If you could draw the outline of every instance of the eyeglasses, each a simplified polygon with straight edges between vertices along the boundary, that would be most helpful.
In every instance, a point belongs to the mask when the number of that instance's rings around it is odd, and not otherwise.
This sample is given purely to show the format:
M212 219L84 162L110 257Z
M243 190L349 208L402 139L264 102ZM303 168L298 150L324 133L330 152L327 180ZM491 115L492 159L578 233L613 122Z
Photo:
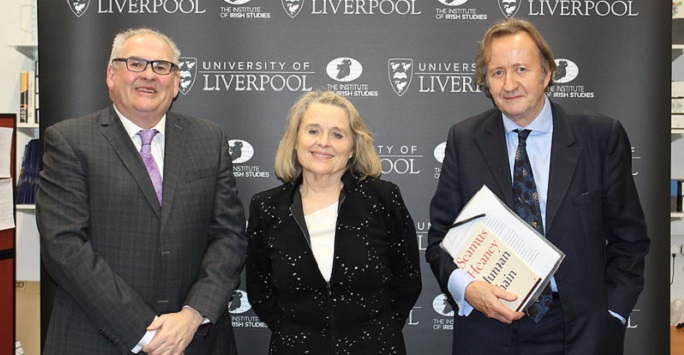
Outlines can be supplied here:
M127 58L116 58L112 59L112 62L125 62L128 70L132 72L142 72L146 70L148 64L151 64L153 70L156 74L163 75L168 75L178 66L171 62L163 60L148 60L136 57L129 57Z

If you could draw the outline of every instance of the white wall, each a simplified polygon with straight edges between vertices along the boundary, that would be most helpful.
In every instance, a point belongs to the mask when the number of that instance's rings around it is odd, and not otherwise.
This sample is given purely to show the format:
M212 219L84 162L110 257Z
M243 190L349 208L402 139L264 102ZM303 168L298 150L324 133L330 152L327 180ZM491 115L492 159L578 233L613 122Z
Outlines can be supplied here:
M14 46L35 45L37 36L35 0L0 0L0 19L3 29L0 33L0 81L0 113L17 113L19 105L19 73L23 70L30 70L33 65L33 60L18 51ZM16 253L16 280L40 281L40 269L38 235L35 223L35 214L33 210L27 211L18 211L16 217L16 230L17 234ZM17 141L20 151L33 132L24 130L18 132Z

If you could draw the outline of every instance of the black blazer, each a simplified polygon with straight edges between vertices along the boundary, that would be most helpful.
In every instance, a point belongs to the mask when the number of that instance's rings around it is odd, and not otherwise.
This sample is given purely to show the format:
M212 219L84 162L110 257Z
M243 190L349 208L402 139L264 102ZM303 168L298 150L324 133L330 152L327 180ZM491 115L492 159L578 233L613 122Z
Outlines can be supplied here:
M649 248L649 244L644 217L631 171L631 147L626 133L619 121L600 115L574 112L552 103L553 128L547 209L545 225L547 238L567 255L555 276L565 319L565 338L568 343L568 354L603 354L604 339L608 339L606 322L615 320L606 314L611 310L628 318L643 287L644 260ZM429 245L425 254L442 290L448 295L447 284L449 276L456 267L450 256L439 247L439 243L465 203L485 184L508 206L512 206L512 185L501 111L492 109L453 126L450 130L439 183L430 208L431 227L428 236ZM456 316L456 322L468 319Z
M416 233L414 224L405 206L398 187L392 183L369 177L360 181L347 171L343 177L344 186L339 208L336 226L334 260L330 283L326 282L319 270L309 244L298 191L302 179L255 195L251 202L248 229L248 256L246 281L249 300L255 312L273 330L270 347L271 354L304 354L307 350L312 354L405 354L405 349L401 330L421 290L421 281Z

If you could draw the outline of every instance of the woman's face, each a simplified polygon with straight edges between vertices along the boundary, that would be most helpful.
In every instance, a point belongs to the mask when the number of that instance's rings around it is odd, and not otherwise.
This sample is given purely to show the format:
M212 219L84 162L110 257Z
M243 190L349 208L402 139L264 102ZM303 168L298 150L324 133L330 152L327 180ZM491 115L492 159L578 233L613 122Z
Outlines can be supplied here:
M317 177L341 177L346 169L348 161L353 155L353 136L346 111L339 107L327 104L313 103L305 112L299 125L295 147L298 161L302 168L303 174L312 174Z

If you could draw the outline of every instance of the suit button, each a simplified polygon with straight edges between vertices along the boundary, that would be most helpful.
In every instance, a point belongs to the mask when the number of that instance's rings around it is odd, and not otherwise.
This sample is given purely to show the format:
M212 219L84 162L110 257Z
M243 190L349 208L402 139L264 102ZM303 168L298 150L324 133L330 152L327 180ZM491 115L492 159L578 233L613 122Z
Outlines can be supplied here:
M170 254L172 252L168 251L162 251L161 254L161 256L166 256Z
M168 300L157 300L157 304L165 304L169 302Z

